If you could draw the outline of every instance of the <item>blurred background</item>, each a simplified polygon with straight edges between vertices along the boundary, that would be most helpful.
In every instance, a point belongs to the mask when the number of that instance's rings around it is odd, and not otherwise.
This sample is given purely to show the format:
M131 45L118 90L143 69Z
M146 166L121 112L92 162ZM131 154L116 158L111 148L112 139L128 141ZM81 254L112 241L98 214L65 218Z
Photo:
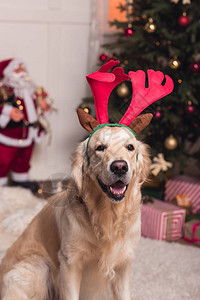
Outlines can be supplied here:
M32 79L38 86L43 86L54 101L54 106L58 109L58 113L52 113L49 117L52 134L51 144L48 146L48 138L43 138L41 145L36 145L32 159L32 166L30 172L31 178L37 180L45 180L54 173L64 173L70 177L71 163L71 154L76 144L86 136L84 131L78 123L75 110L79 106L94 115L93 101L85 78L86 74L93 72L101 65L111 59L120 60L125 71L141 69L146 70L150 68L162 71L173 78L175 85L175 91L164 100L152 107L154 114L154 120L147 130L143 132L143 138L152 146L152 158L162 153L165 159L172 163L174 173L186 173L192 175L199 176L199 144L198 140L200 132L199 121L199 92L200 66L199 10L200 6L199 1L181 0L150 0L146 1L120 0L76 0L72 1L64 0L1 0L0 5L0 29L2 40L0 51L1 60L14 57L22 59L26 64ZM112 93L110 104L110 120L116 122L126 110L131 100L132 86L128 83L120 86ZM163 181L163 175L160 171L159 180Z
M52 194L58 193L68 188L67 183L71 173L72 154L77 144L88 136L80 125L76 113L78 106L95 117L95 110L92 95L86 80L85 76L95 71L111 59L120 61L119 66L123 67L125 72L150 69L159 70L171 76L174 82L174 92L147 108L154 116L150 125L138 136L150 145L152 162L149 180L142 186L143 200L141 219L142 223L142 238L136 257L131 285L133 300L158 300L162 299L193 300L199 299L200 292L199 288L200 260L199 252L200 238L200 87L200 0L194 0L0 0L0 33L1 39L0 62L10 58L18 58L24 62L36 87L42 87L49 95L47 99L55 109L48 115L50 135L45 135L40 144L35 145L31 160L30 181L25 176L23 168L18 171L18 177L10 177L10 170L2 171L9 157L8 148L1 144L2 133L8 132L6 128L1 128L1 121L9 121L8 114L9 108L2 113L7 100L17 108L26 111L16 95L7 97L5 102L3 77L0 82L0 261L6 250L23 231L31 220L41 209ZM118 122L130 104L132 97L131 81L127 81L117 86L110 95L109 104L109 114L110 122ZM46 96L38 92L36 102L45 104ZM12 73L24 72L23 65L17 64ZM21 161L13 159L14 164L18 163L20 167L24 167L22 154ZM16 141L19 151L22 144L21 136ZM26 122L31 120L23 119L22 127L27 130ZM11 121L9 132L16 126Z
M2 0L0 3L0 32L3 40L0 49L0 56L1 60L14 57L22 59L26 64L32 80L39 86L43 86L54 100L54 106L58 109L58 113L53 113L49 118L52 131L52 141L49 147L47 139L43 139L42 144L36 146L32 160L31 177L37 180L45 180L49 176L57 172L66 172L69 176L71 166L70 155L75 146L83 136L82 130L77 120L75 110L81 100L86 94L87 87L85 77L88 71L90 34L91 26L91 15L92 9L90 0L81 1L81 0L68 1L62 0L21 0L17 1L13 0Z

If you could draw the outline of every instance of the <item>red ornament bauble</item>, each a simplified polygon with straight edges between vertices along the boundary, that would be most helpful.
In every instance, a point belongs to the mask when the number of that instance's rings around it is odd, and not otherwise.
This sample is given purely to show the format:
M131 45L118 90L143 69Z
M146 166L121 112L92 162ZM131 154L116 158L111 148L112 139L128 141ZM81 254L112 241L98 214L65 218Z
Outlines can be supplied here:
M191 105L187 105L186 107L186 111L188 114L192 114L193 113L195 109L194 106Z
M133 33L133 29L128 27L126 28L125 28L124 33L125 37L126 35L127 37L132 35Z
M103 53L99 55L99 60L103 62L107 61L108 59L108 54L107 53Z
M185 15L183 15L179 17L178 20L178 24L182 27L187 27L189 25L190 21L189 17Z
M162 115L163 114L159 111L156 111L154 118L156 120L157 120L161 119Z
M190 64L190 67L191 71L195 73L195 72L199 72L200 70L200 63L196 62L194 62Z

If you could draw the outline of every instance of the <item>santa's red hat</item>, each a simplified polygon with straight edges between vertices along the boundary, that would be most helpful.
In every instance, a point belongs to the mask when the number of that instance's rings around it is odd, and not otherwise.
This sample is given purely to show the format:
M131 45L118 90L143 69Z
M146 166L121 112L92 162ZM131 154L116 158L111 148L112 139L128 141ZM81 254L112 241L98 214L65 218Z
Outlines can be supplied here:
M10 59L4 60L0 62L0 78L3 78L5 76L9 76L9 74L13 72L15 68L16 69L17 68L19 64L24 64L22 60L14 58Z

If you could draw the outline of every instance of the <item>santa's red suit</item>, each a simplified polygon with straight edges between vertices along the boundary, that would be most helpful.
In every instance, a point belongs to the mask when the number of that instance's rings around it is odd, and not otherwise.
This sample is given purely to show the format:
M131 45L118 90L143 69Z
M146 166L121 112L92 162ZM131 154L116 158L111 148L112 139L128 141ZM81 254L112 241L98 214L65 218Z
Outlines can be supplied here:
M28 182L28 172L30 167L29 163L33 149L34 143L40 141L42 129L38 121L38 116L37 112L36 101L34 98L34 90L30 84L26 86L16 86L15 83L12 87L12 81L8 78L12 77L13 71L17 69L19 65L23 67L23 62L17 59L13 59L0 62L0 77L4 77L1 82L0 113L0 185L5 185L8 181L8 175L11 171L11 177L14 182ZM23 115L23 119L18 122L13 121L10 116L13 107L17 108ZM15 77L19 76L20 72L16 72Z

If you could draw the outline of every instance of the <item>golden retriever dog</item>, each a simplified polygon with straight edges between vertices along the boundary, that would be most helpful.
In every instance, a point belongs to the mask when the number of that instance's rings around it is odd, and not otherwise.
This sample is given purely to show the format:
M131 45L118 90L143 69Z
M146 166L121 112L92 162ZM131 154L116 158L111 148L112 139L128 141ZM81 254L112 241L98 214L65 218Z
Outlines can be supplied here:
M74 155L72 170L72 178L66 191L52 197L44 208L32 221L24 232L6 253L0 268L0 286L1 300L92 300L107 299L107 288L110 284L114 300L130 300L130 282L131 263L134 257L134 249L140 238L140 230L141 186L148 174L150 161L147 146L136 138L128 128L122 127L110 127L106 126L93 133L88 145L88 139L78 145Z

